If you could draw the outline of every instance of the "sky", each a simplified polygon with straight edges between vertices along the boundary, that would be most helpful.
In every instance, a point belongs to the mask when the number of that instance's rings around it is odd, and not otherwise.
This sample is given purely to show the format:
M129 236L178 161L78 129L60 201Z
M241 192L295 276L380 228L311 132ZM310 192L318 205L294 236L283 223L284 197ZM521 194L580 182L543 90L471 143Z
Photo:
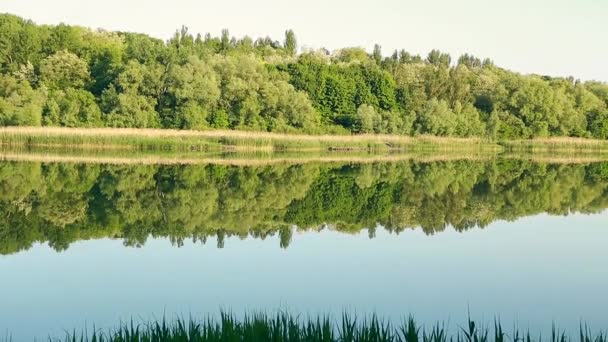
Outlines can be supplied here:
M161 1L153 0L0 0L0 12L7 12L31 19L40 24L64 23L111 30L143 32L159 38L168 39L176 29L185 24L194 33L211 33L216 36L226 27L232 35L239 37L246 35L255 38L268 35L282 41L286 29L294 29L300 46L335 49L343 47L358 46L371 50L376 43L382 46L384 54L389 55L396 48L425 56L432 48L451 53L453 60L467 51L481 58L491 58L498 65L521 73L534 73L555 76L572 76L584 80L608 81L608 68L605 63L608 52L606 37L608 30L608 0L377 0L373 1L355 0L226 0L218 1L184 0Z

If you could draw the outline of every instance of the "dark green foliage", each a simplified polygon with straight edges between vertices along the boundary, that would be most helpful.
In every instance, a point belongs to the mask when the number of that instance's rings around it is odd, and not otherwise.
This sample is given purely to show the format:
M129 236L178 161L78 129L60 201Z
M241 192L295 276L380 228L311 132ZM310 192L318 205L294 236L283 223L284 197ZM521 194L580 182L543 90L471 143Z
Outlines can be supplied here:
M327 64L310 55L303 55L297 62L287 65L287 70L291 76L291 83L299 90L306 92L316 108L321 114L326 122L341 125L352 130L357 131L352 118L362 104L370 105L379 110L390 111L396 109L395 84L391 76L374 64L366 63L362 64L356 63L345 66L334 64Z
M519 74L496 67L491 61L465 54L454 64L450 55L433 49L425 59L400 50L385 58L378 44L370 55L362 48L344 48L332 54L325 49L299 54L295 32L287 29L283 43L267 37L254 40L248 37L237 39L224 29L219 37L193 35L183 26L167 43L142 34L98 31L70 25L42 26L9 14L1 14L0 19L0 75L4 90L0 90L0 125L52 125L86 127L148 127L194 129L222 128L285 132L425 134L448 136L484 136L493 139L515 139L552 136L608 138L608 84L597 82L580 82L573 79Z

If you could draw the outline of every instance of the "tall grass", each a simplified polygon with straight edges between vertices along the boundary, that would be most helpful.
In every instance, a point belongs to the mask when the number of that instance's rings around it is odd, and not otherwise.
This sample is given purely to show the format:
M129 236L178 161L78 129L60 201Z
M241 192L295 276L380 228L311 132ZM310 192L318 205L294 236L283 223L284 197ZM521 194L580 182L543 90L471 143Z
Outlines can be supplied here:
M558 151L551 153L539 152L535 153L523 152L497 152L489 150L459 150L437 151L414 150L410 151L350 151L346 152L324 151L265 151L261 150L245 151L202 151L195 154L190 151L170 150L107 149L99 148L59 147L15 146L0 146L0 161L58 162L69 163L148 165L171 165L214 164L242 166L252 166L282 164L328 163L373 163L384 162L388 163L409 160L425 162L463 160L486 161L501 159L509 159L556 164L582 164L608 161L608 152L599 151L595 153L576 153L564 151Z
M504 150L522 152L550 152L554 151L571 152L588 151L586 152L608 151L608 140L562 137L540 138L524 140L493 141L482 138L462 138L427 136L423 135L414 137L382 134L344 135L311 135L229 130L210 130L204 131L161 129L105 128L27 127L0 127L0 144L7 146L54 146L88 148L157 150L206 151L225 150L254 151L359 150L434 150L446 151L461 150Z
M115 150L55 148L23 147L14 147L0 146L0 161L60 162L65 163L126 164L157 164L170 165L213 164L247 166L282 164L329 163L363 163L396 162L408 160L424 161L475 160L483 161L496 157L495 153L480 151L459 151L433 152L417 151L376 153L367 151L351 151L347 153L339 153L328 151L289 152L239 151L227 151L193 153L178 151L155 151Z
M546 338L541 334L534 338L529 331L522 331L515 327L510 333L504 329L499 320L495 320L492 329L485 325L479 325L470 318L465 324L452 331L443 322L428 326L419 325L412 316L395 326L389 321L379 319L376 315L360 319L355 315L344 314L337 320L329 316L303 319L283 312L272 316L262 313L248 315L239 320L233 314L222 312L218 320L210 318L202 321L179 318L172 321L162 320L137 324L132 321L110 330L105 331L94 329L90 332L67 332L64 338L49 338L49 341L88 342L201 341L266 341L287 342L296 341L385 342L544 342L571 342L578 338L580 342L607 342L607 333L602 331L593 333L586 325L580 324L579 336L572 338L554 325Z
M599 151L608 151L608 140L591 139L567 137L553 137L549 138L540 138L524 140L503 141L499 143L508 151L521 151L538 153L543 152L577 152L575 153L586 152L593 153Z
M318 150L357 150L361 151L390 150L417 150L500 149L498 145L480 138L447 138L427 136L412 137L392 135L307 135L225 130L198 131L161 129L75 128L46 127L2 127L0 131L0 144L7 146L59 146L113 149L128 148L135 149L204 151L221 150L289 151Z

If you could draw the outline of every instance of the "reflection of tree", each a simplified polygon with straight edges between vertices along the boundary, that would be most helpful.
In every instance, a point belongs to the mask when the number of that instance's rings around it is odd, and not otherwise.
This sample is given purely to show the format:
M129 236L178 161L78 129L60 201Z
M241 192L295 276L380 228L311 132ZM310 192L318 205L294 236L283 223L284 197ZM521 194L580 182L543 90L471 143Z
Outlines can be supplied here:
M292 241L293 231L290 227L285 226L279 229L280 247L286 249Z
M596 212L608 207L608 163L581 165L551 165L509 160L499 160L485 163L465 161L422 163L408 162L384 164L352 165L307 164L254 167L204 166L122 166L70 164L0 163L0 211L4 219L0 223L0 253L6 254L29 248L34 242L47 242L57 250L64 250L74 241L104 237L121 238L127 246L142 246L149 236L167 237L178 246L186 239L205 242L209 236L217 236L217 246L222 247L229 236L264 238L274 235L279 237L281 247L288 247L293 237L293 224L303 229L319 227L328 224L341 232L355 232L381 224L391 231L399 232L407 228L421 227L428 234L440 232L450 225L461 231L477 226L484 227L498 219L509 220L544 212L561 215L577 212Z

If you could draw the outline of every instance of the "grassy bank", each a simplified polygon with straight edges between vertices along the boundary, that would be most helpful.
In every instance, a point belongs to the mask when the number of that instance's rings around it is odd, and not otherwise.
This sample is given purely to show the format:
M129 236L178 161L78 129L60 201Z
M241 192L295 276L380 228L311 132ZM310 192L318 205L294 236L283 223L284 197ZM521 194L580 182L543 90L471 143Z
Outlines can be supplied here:
M101 154L89 151L85 154L48 152L12 151L0 151L0 160L15 161L53 163L57 162L62 163L109 164L122 165L195 165L208 164L242 166L256 166L282 164L332 163L364 164L369 163L387 163L411 160L425 162L463 160L488 160L495 155L477 154L451 154L413 153L379 154L372 153L364 154L355 152L351 153L309 153L293 154L289 153L261 154L256 153L244 154L240 153L228 154L217 154L203 153L199 154L169 153L145 153L141 155L134 155L130 153ZM591 159L583 159L587 162L603 160L596 158Z
M223 130L196 131L161 129L76 128L51 127L1 127L0 132L0 145L11 147L57 147L92 150L96 149L113 150L188 151L261 151L265 152L286 151L427 151L435 152L456 151L473 151L496 152L505 151L523 153L576 153L583 152L587 153L608 152L608 141L577 138L548 138L524 140L493 141L481 138L458 138L427 136L418 136L414 137L391 135L301 135L246 131Z
M527 140L509 140L500 142L500 145L504 147L506 151L515 152L542 153L551 153L555 152L566 153L587 153L608 152L608 140L604 140L564 137L555 137L551 138L539 138Z
M0 131L0 143L5 146L53 146L98 149L120 149L198 151L234 150L241 151L335 151L422 150L442 151L463 150L501 150L497 144L480 138L454 138L425 136L411 137L391 135L300 135L228 130L196 131L186 131L163 129L70 128L48 127L2 127Z
M489 327L488 324L478 325L470 319L462 325L451 328L441 323L430 326L419 325L412 317L397 325L374 316L361 319L355 316L345 314L337 320L327 316L307 319L283 313L272 316L261 314L249 315L240 320L233 315L222 313L218 320L210 319L203 321L177 319L173 321L160 321L137 324L130 322L110 331L75 332L67 333L64 339L48 339L52 341L94 341L98 342L109 341L115 342L172 341L291 341L390 342L522 342L568 342L577 339L581 342L607 342L606 332L593 332L587 327L581 324L578 336L573 338L555 326L544 335L533 335L529 331L521 331L517 328L505 330L500 322L496 320Z
M454 152L496 153L507 152L521 154L551 154L556 153L576 155L583 153L589 154L608 153L608 141L602 140L563 137L522 140L493 141L481 138L459 138L428 136L366 135L304 135L246 131L224 130L195 131L187 130L153 129L82 128L46 127L0 127L0 144L6 148L25 148L39 147L87 150L126 150L137 151L212 152L224 151L243 152L322 152L326 151L341 152L427 152L437 153Z

